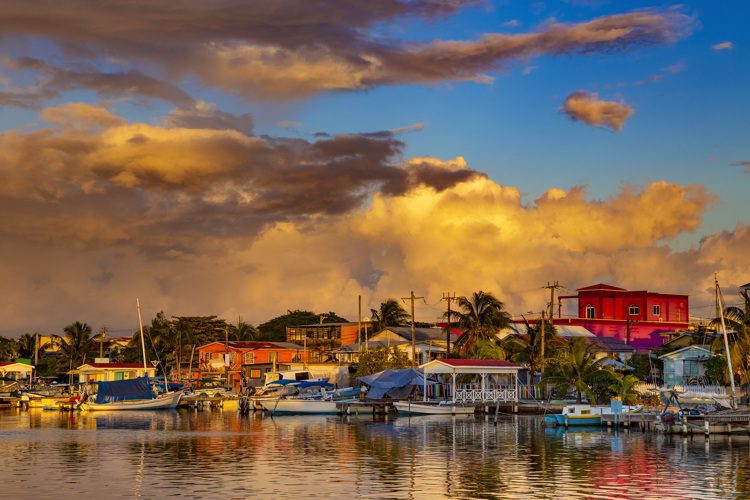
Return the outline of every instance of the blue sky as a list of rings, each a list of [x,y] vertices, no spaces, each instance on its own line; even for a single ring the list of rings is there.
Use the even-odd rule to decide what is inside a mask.
[[[71,0],[63,11],[56,2],[8,0],[0,13],[3,55],[0,68],[0,207],[7,215],[0,223],[0,256],[8,265],[0,289],[10,299],[0,310],[19,328],[46,310],[40,324],[51,329],[79,318],[127,326],[119,304],[137,294],[153,307],[177,314],[215,314],[264,320],[290,307],[352,312],[352,298],[362,294],[369,305],[412,289],[439,305],[439,292],[449,285],[461,294],[481,288],[497,292],[514,311],[536,309],[540,283],[558,278],[573,288],[604,280],[618,285],[692,293],[696,307],[709,305],[713,271],[720,270],[732,286],[749,281],[750,265],[745,257],[750,234],[750,167],[729,165],[750,160],[750,31],[750,3],[741,1],[665,3],[570,0],[557,2],[414,0],[351,3],[344,0],[300,0],[291,8],[225,0],[179,3],[150,0],[91,2]],[[544,206],[533,203],[550,188],[569,190],[585,185],[588,199]],[[474,247],[477,269],[465,263],[467,247]],[[243,130],[244,114],[252,115],[254,131]],[[622,193],[629,185],[643,192],[630,198]],[[553,236],[546,248],[526,244]],[[520,203],[502,186],[520,190]],[[449,161],[460,155],[469,168]]]

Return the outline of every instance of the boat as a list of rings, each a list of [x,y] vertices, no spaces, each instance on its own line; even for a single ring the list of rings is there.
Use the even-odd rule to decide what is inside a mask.
[[[95,400],[91,402],[91,396],[85,395],[79,405],[80,409],[86,411],[112,411],[135,410],[151,410],[174,409],[178,406],[183,393],[179,391],[171,392],[165,374],[164,387],[167,391],[159,395],[152,388],[151,382],[147,376],[126,380],[97,382],[98,387]],[[144,372],[148,367],[146,354],[142,320],[139,300],[136,298],[140,331],[140,338],[142,351]]]
[[[475,413],[475,407],[458,404],[449,401],[429,402],[398,401],[393,404],[400,414],[409,415],[466,415]]]
[[[358,401],[357,397],[360,393],[359,389],[347,388],[332,391],[333,385],[325,382],[316,382],[302,381],[302,382],[286,384],[286,389],[297,391],[294,395],[282,395],[276,398],[260,399],[260,403],[265,410],[272,414],[336,414],[340,412],[338,404]]]
[[[182,396],[182,392],[169,392],[158,395],[153,392],[148,377],[140,377],[135,379],[107,382],[99,382],[95,400],[85,399],[79,405],[80,409],[86,411],[108,411],[176,409]]]
[[[544,423],[554,425],[577,426],[590,426],[601,425],[601,417],[604,415],[611,415],[614,413],[611,406],[594,406],[587,404],[575,404],[565,406],[560,414],[547,415],[544,419]],[[642,406],[622,406],[621,414],[631,413],[640,410]]]

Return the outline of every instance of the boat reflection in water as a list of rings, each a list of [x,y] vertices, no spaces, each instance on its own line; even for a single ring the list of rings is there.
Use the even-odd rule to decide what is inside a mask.
[[[545,429],[539,417],[500,418],[496,426],[485,418],[440,416],[399,417],[386,421],[369,417],[308,415],[273,418],[259,414],[243,418],[236,412],[194,412],[190,411],[58,413],[35,410],[30,412],[0,411],[0,451],[5,459],[0,475],[6,497],[89,497],[138,496],[153,497],[176,493],[188,497],[295,497],[314,488],[319,497],[511,498],[550,497],[589,497],[596,494],[609,497],[714,498],[750,496],[750,449],[748,437],[711,438],[710,443],[699,437],[688,440],[653,433],[627,432],[616,433],[599,428]],[[326,471],[327,480],[320,480],[320,471]],[[34,474],[29,474],[29,464],[34,464]],[[277,474],[283,466],[283,481]]]

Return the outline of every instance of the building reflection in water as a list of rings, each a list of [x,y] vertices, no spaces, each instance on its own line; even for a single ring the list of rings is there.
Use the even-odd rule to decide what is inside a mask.
[[[748,495],[750,471],[748,437],[693,439],[635,432],[610,432],[599,428],[571,430],[544,428],[538,418],[505,418],[495,426],[485,419],[470,417],[422,417],[375,420],[370,417],[294,416],[272,418],[258,414],[243,418],[234,412],[125,412],[63,413],[34,410],[32,412],[0,411],[0,452],[4,459],[0,475],[7,496],[62,496],[66,494],[106,496],[152,496],[177,493],[190,497],[222,496],[239,497],[268,496],[326,496],[527,498],[531,496],[580,497],[596,493],[617,497],[637,496],[671,498],[700,495],[706,499]]]

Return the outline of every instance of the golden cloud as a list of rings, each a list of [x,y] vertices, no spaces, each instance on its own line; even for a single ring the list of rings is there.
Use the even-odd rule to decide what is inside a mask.
[[[587,93],[583,91],[577,91],[568,96],[562,106],[562,111],[574,120],[579,120],[596,127],[608,128],[615,131],[620,131],[627,119],[635,113],[633,108],[625,104],[612,101],[599,100],[596,94]]]

